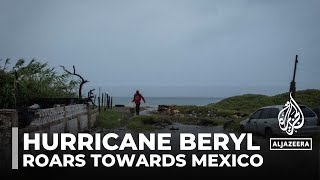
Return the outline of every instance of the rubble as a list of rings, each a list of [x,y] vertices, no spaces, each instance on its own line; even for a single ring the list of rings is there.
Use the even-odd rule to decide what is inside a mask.
[[[173,126],[172,126],[168,129],[171,130],[178,130],[180,129]]]
[[[161,113],[171,115],[176,115],[180,113],[180,112],[181,111],[177,110],[176,105],[159,105],[158,108],[158,113]]]

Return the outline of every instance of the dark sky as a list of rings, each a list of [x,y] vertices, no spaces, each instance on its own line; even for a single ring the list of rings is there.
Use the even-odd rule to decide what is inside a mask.
[[[40,61],[47,62],[55,67],[62,65],[71,68],[73,64],[91,82],[85,88],[99,87],[115,96],[131,96],[135,89],[139,89],[147,96],[208,96],[224,97],[237,94],[252,93],[274,94],[287,91],[292,77],[295,55],[299,54],[299,62],[297,72],[297,89],[320,88],[320,0],[248,0],[222,1],[210,0],[112,0],[27,0],[0,0],[0,59],[10,58],[14,60],[21,58],[30,59],[35,58]]]

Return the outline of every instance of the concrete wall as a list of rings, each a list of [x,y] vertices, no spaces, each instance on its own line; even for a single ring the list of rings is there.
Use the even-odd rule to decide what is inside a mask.
[[[0,112],[0,168],[6,168],[11,166],[11,131],[12,127],[17,127],[18,125],[18,118],[17,113],[15,110],[7,109],[1,109]]]
[[[73,133],[71,134],[76,134],[78,131],[78,119],[76,118],[72,119],[68,121],[67,122],[67,128],[66,132]]]
[[[83,115],[79,117],[79,131],[83,131],[88,129],[89,126],[88,115]]]
[[[46,130],[49,134],[56,133],[69,132],[75,134],[79,132],[82,132],[91,128],[95,125],[96,119],[97,114],[98,116],[98,110],[89,110],[88,106],[84,104],[79,104],[73,105],[68,106],[37,110],[35,113],[35,117],[29,126],[25,128],[20,130],[21,133],[26,132],[36,132]]]
[[[19,129],[19,140],[21,144],[23,140],[22,133],[30,133],[31,139],[34,135],[34,133],[48,133],[49,137],[49,143],[53,142],[52,141],[52,136],[49,136],[55,133],[60,133],[67,132],[75,134],[85,131],[93,127],[95,124],[98,113],[98,109],[92,110],[88,106],[83,104],[77,104],[63,107],[59,107],[46,109],[40,109],[35,112],[35,116],[30,125],[25,128]],[[18,127],[18,114],[16,110],[8,109],[2,109],[0,112],[0,169],[7,168],[11,169],[11,131],[12,127]],[[19,152],[23,149],[19,148]],[[35,153],[32,150],[31,153]]]
[[[56,121],[56,120],[63,119],[65,116],[65,112],[64,107],[55,107],[57,108],[40,109],[35,112],[35,118],[32,120],[31,125],[38,125],[45,124]]]
[[[67,132],[75,134],[85,131],[93,127],[95,124],[98,113],[97,109],[93,110],[89,110],[89,106],[82,104],[79,104],[62,107],[51,108],[45,109],[40,109],[35,112],[35,116],[30,125],[25,128],[19,129],[19,134],[28,133],[50,133],[48,134]],[[0,151],[9,147],[11,147],[11,127],[18,127],[18,116],[16,110],[10,109],[0,109]]]

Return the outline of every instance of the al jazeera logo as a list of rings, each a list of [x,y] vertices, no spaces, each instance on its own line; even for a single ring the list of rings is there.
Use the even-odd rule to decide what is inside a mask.
[[[303,127],[305,119],[301,109],[294,99],[293,98],[290,91],[290,97],[289,101],[287,101],[284,108],[279,112],[278,116],[279,126],[281,130],[285,132],[288,136],[292,136],[296,133],[298,133],[299,129]],[[312,138],[270,138],[270,150],[312,150]]]

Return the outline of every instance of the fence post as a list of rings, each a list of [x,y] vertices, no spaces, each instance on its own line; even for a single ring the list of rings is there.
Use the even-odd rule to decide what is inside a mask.
[[[109,95],[107,93],[107,106],[106,106],[109,110]]]
[[[106,109],[107,105],[106,106],[107,98],[107,93],[105,93],[105,95],[104,99],[105,103],[104,109],[106,112],[107,107]]]
[[[108,94],[108,100],[107,98],[108,104],[108,110],[110,107],[110,96]]]
[[[102,93],[102,98],[101,99],[102,103],[101,104],[102,110],[105,109],[103,108],[105,103],[104,100],[104,93]]]
[[[101,109],[100,104],[100,97],[98,97],[98,104],[99,114]]]
[[[112,101],[113,101],[113,97],[111,97],[111,100],[110,106],[112,110],[112,106],[113,102]]]

